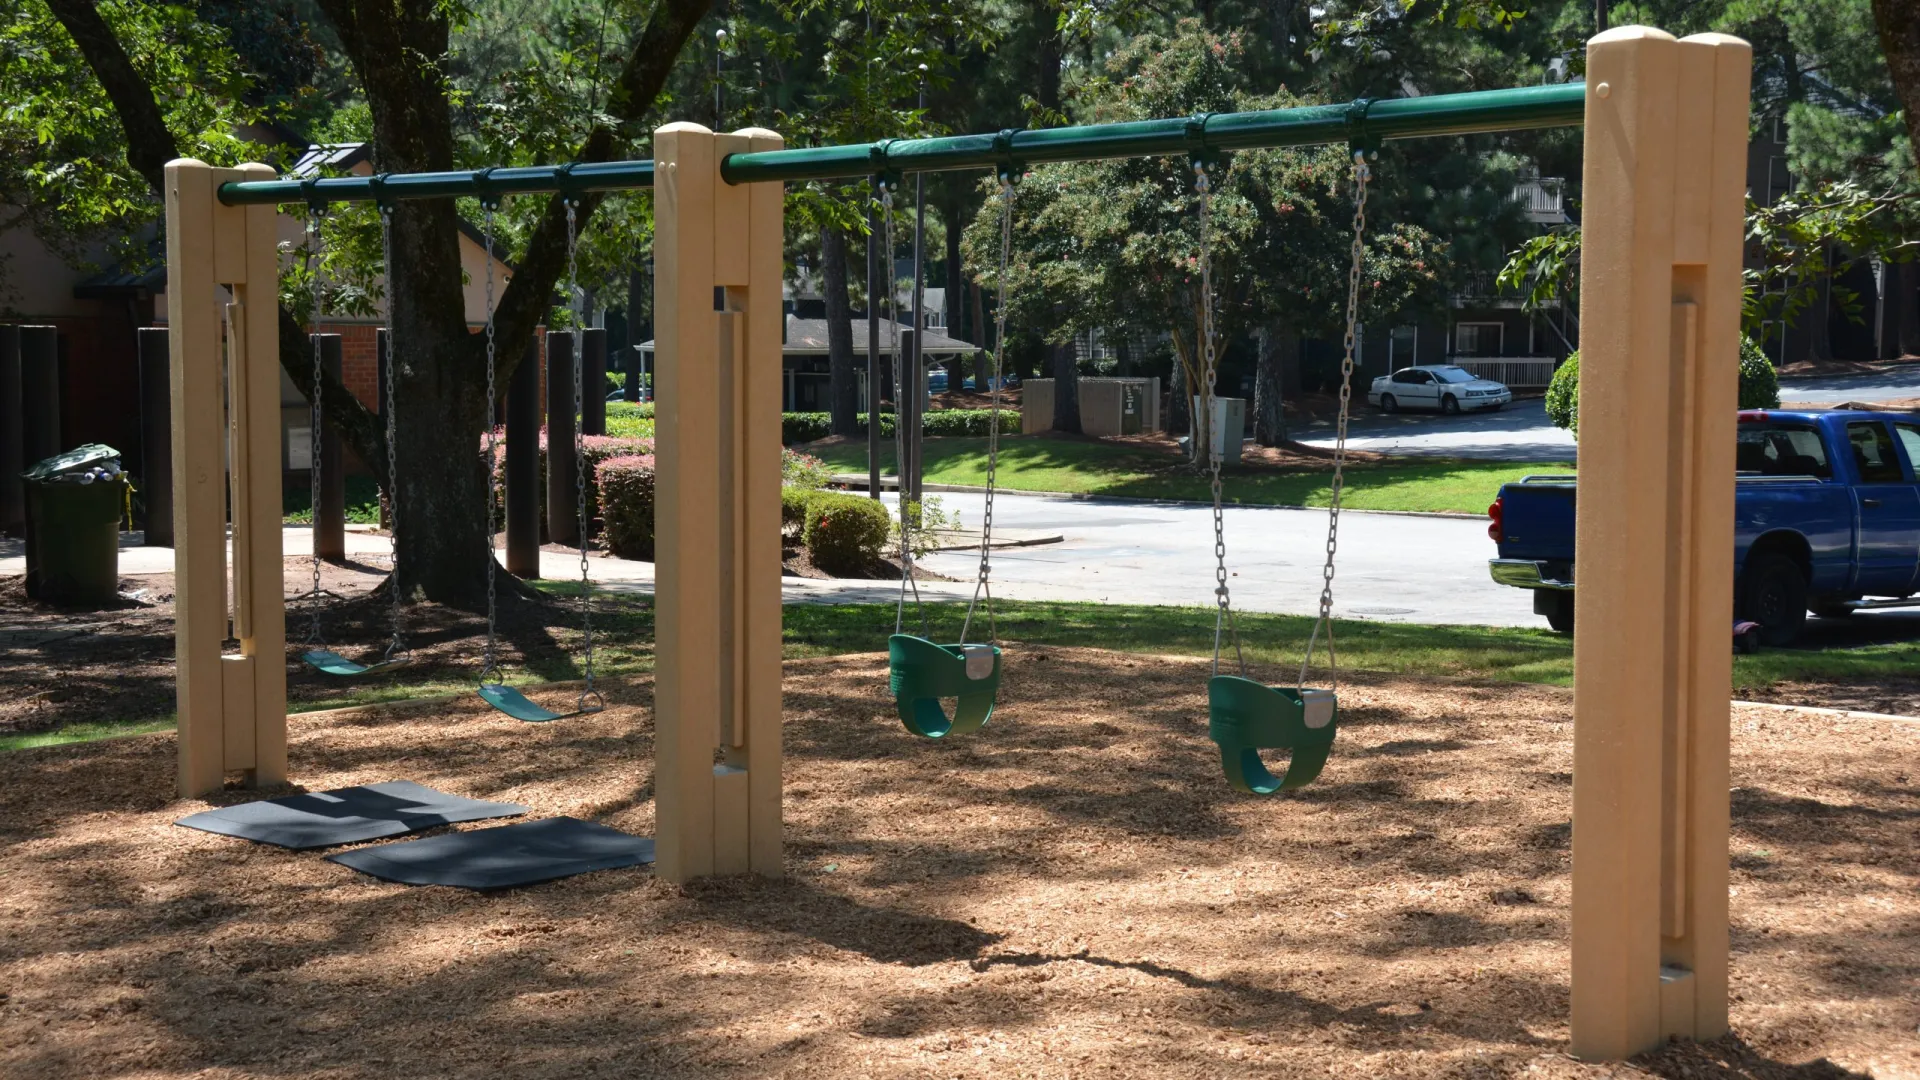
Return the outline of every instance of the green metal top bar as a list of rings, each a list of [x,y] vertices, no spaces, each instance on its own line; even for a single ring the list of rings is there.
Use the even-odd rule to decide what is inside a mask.
[[[1355,101],[1345,104],[1036,130],[1010,129],[997,133],[732,154],[721,163],[721,175],[728,184],[831,179],[982,168],[1013,169],[1049,162],[1180,154],[1204,155],[1237,150],[1332,143],[1371,145],[1390,139],[1500,132],[1582,124],[1585,111],[1585,84],[1575,83],[1412,98]],[[218,196],[226,204],[376,202],[469,195],[493,199],[521,193],[604,191],[652,187],[655,168],[650,160],[361,177],[223,183]]]
[[[400,200],[468,196],[496,199],[513,194],[565,191],[577,193],[652,187],[654,167],[652,160],[640,160],[529,167],[351,177],[232,182],[221,184],[218,198],[227,205],[295,203],[314,205],[343,202],[391,202]]]
[[[770,181],[798,181],[980,168],[1016,168],[1048,162],[1214,152],[1343,142],[1368,145],[1391,139],[1498,132],[1582,124],[1585,111],[1585,84],[1574,83],[1412,98],[1355,101],[1351,103],[1254,112],[1212,114],[1159,120],[910,140],[886,140],[866,144],[795,149],[728,155],[720,174],[730,184]]]

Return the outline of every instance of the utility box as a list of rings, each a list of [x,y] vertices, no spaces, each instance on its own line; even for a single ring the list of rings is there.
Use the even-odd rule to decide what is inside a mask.
[[[128,488],[116,449],[100,444],[90,444],[41,461],[24,474],[27,513],[26,590],[29,597],[51,603],[99,607],[111,606],[118,600],[118,557],[120,525],[127,508]]]
[[[1242,460],[1242,452],[1245,438],[1247,399],[1240,398],[1216,397],[1211,427],[1213,452],[1218,453],[1224,462],[1236,463]],[[1192,416],[1200,416],[1203,408],[1203,398],[1196,396],[1191,399]]]

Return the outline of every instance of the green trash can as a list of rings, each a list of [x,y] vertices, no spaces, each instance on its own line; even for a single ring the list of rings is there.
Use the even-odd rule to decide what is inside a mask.
[[[105,607],[118,601],[118,560],[120,525],[127,505],[128,485],[116,450],[102,444],[90,444],[44,460],[22,474],[25,485],[27,519],[26,590],[30,598],[63,605]]]

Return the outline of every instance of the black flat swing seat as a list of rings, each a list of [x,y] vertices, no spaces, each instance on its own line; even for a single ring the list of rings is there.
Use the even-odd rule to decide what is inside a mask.
[[[1263,795],[1302,787],[1313,781],[1323,769],[1337,730],[1337,700],[1333,690],[1274,687],[1236,676],[1216,675],[1209,681],[1209,736],[1220,748],[1222,766],[1229,783],[1240,792]],[[1276,779],[1261,760],[1260,750],[1291,749],[1291,757],[1280,778]]]
[[[409,664],[411,657],[409,651],[389,656],[372,664],[364,665],[348,659],[331,650],[323,649],[310,649],[302,654],[302,661],[320,673],[340,677],[357,677],[377,674]]]
[[[889,638],[890,684],[900,718],[908,730],[921,737],[936,738],[978,731],[992,716],[1001,676],[1001,650],[996,646],[984,644],[941,645],[917,636],[896,634]],[[958,699],[952,716],[948,716],[940,701],[944,698]]]
[[[478,689],[479,696],[492,707],[502,713],[524,722],[542,723],[604,712],[605,703],[598,693],[591,693],[576,709],[566,712],[553,712],[531,701],[519,689],[503,684],[482,682]]]

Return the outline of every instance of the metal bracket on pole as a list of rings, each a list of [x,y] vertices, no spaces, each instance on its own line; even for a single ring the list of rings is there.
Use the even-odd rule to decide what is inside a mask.
[[[1348,106],[1346,112],[1349,152],[1365,152],[1369,158],[1376,157],[1382,141],[1380,137],[1370,132],[1367,126],[1367,116],[1374,99],[1364,97],[1353,100]]]
[[[503,205],[500,193],[493,185],[491,175],[495,168],[490,166],[475,171],[472,180],[478,200],[483,208],[497,210]]]
[[[1017,183],[1026,170],[1025,163],[1016,158],[1013,152],[1013,139],[1023,128],[1004,128],[993,137],[993,150],[999,160],[996,166],[996,175],[998,179],[1007,184]]]
[[[1211,168],[1225,158],[1224,152],[1209,145],[1207,141],[1206,126],[1214,114],[1210,112],[1202,112],[1189,117],[1185,123],[1185,139],[1191,163],[1197,168]]]

